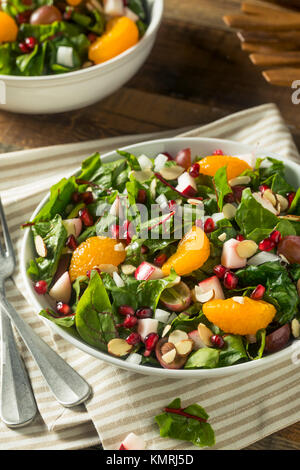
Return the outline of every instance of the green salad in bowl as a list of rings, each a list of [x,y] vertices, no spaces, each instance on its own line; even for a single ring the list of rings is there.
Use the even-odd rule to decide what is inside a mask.
[[[101,159],[97,153],[85,160],[76,175],[63,179],[51,188],[50,196],[40,205],[32,220],[27,223],[27,244],[30,235],[33,245],[26,268],[32,291],[43,307],[40,314],[63,332],[70,335],[87,350],[98,351],[101,357],[115,364],[151,369],[188,372],[197,369],[222,369],[269,357],[289,346],[293,339],[300,337],[300,189],[291,184],[289,176],[298,166],[270,156],[256,158],[253,154],[228,154],[227,147],[200,154],[188,147],[174,151],[174,146],[144,147],[140,143],[140,150],[122,150],[109,159]]]

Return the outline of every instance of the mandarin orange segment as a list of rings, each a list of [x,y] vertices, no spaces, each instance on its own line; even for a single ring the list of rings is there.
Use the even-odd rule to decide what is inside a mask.
[[[198,162],[200,166],[200,173],[211,176],[214,176],[217,170],[222,167],[227,166],[227,179],[229,180],[238,176],[244,171],[251,168],[249,164],[243,160],[236,157],[221,155],[213,155],[211,156],[207,156]]]
[[[193,226],[191,230],[187,232],[178,245],[177,250],[166,262],[162,267],[162,270],[165,275],[169,275],[172,267],[178,275],[183,275],[188,274],[195,270],[200,268],[206,261],[210,254],[210,246],[209,239],[201,228]]]
[[[89,238],[78,246],[74,251],[72,255],[69,271],[71,282],[75,281],[78,276],[85,276],[87,271],[102,264],[110,264],[117,266],[125,260],[126,256],[126,251],[117,251],[113,248],[119,243],[117,240],[105,237],[99,237],[95,236]]]
[[[81,0],[67,0],[67,3],[72,6],[77,6],[83,1]]]
[[[16,23],[13,18],[4,12],[0,12],[0,43],[3,42],[12,42],[16,41],[18,32],[18,27]]]
[[[139,31],[134,21],[126,17],[117,17],[108,21],[105,33],[89,46],[89,59],[96,64],[99,64],[108,60],[120,54],[136,44],[139,39]]]
[[[241,303],[233,297],[225,300],[219,299],[209,301],[203,305],[203,312],[209,321],[216,325],[226,333],[238,334],[240,335],[255,334],[260,329],[264,329],[273,319],[276,313],[276,309],[273,305],[262,300],[254,300],[248,297],[238,297],[238,299],[242,299]]]

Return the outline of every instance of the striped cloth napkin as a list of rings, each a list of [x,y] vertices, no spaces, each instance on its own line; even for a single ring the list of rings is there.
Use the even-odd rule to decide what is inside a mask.
[[[12,282],[7,283],[8,298],[18,311],[37,333],[89,382],[93,390],[93,395],[86,404],[72,409],[65,409],[55,401],[21,340],[17,338],[32,384],[40,414],[30,426],[17,430],[10,430],[0,423],[0,449],[76,449],[89,447],[101,443],[105,449],[117,449],[123,438],[131,431],[143,436],[150,450],[196,449],[186,442],[160,438],[154,418],[173,398],[181,397],[184,406],[196,402],[204,406],[210,416],[210,421],[216,433],[216,449],[240,449],[300,420],[300,396],[299,391],[300,369],[288,358],[270,366],[264,366],[262,362],[256,370],[218,379],[178,380],[139,375],[116,368],[98,360],[75,348],[49,329],[27,303],[22,279],[18,270]],[[23,151],[0,155],[0,188],[14,245],[19,247],[22,236],[20,225],[29,218],[38,203],[52,184],[76,169],[83,158],[97,150],[101,152],[139,141],[158,137],[158,135],[139,135]],[[276,106],[271,103],[238,113],[184,134],[186,136],[203,136],[236,140],[257,147],[264,147],[287,158],[299,161],[299,154]],[[176,135],[175,131],[166,135]]]

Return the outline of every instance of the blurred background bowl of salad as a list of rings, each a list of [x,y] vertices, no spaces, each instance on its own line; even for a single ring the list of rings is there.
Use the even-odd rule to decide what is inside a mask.
[[[60,22],[58,17],[53,23],[45,25],[43,29],[56,27],[54,41],[47,31],[47,40],[39,44],[29,44],[30,40],[35,41],[31,28],[35,21],[33,14],[29,23],[22,23],[22,16],[19,30],[25,39],[20,43],[18,34],[8,24],[7,31],[7,43],[5,33],[1,43],[1,27],[0,31],[0,79],[1,91],[0,110],[31,114],[48,113],[56,113],[79,109],[92,104],[111,94],[132,78],[146,60],[154,44],[163,13],[163,0],[133,0],[124,2],[124,16],[117,15],[105,16],[112,19],[104,27],[106,33],[121,18],[129,23],[129,28],[135,22],[134,28],[139,31],[139,41],[132,39],[133,45],[120,53],[118,44],[122,43],[124,48],[124,35],[119,42],[115,41],[110,49],[112,55],[118,54],[111,58],[103,46],[103,36],[98,33],[89,32],[85,28],[85,34],[75,34],[71,37],[73,52],[64,33],[66,22],[63,15]],[[2,0],[0,15],[6,15],[5,10],[20,5],[28,9],[28,2],[31,9],[36,0],[14,0],[10,2]],[[100,27],[99,7],[94,9],[93,5],[99,5],[99,0],[89,0],[90,14],[96,15],[92,24]],[[139,4],[147,7],[147,17],[144,22],[133,12],[128,10],[130,3],[138,13]],[[45,61],[46,53],[48,58],[48,74],[42,75],[40,62]],[[85,63],[80,57],[83,48],[88,48],[88,59]],[[56,1],[36,2],[47,8],[49,4],[59,5]],[[122,33],[122,22],[117,25],[116,38]],[[78,20],[67,23],[72,27],[85,18],[74,17]],[[80,0],[67,0],[68,5],[80,4]],[[70,6],[71,14],[78,13],[76,6]],[[109,5],[110,0],[105,0],[105,4],[100,0],[100,5]],[[102,39],[99,49],[96,37]],[[51,55],[55,54],[55,59],[51,60]],[[17,58],[13,51],[18,50]],[[34,34],[39,34],[36,27]],[[7,26],[6,21],[4,17],[4,26]],[[33,54],[38,51],[35,58]]]

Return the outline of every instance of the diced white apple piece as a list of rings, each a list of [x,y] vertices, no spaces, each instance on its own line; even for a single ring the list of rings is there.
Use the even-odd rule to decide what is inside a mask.
[[[225,299],[224,293],[220,282],[216,275],[206,279],[198,283],[198,287],[200,288],[202,293],[205,293],[211,290],[215,291],[214,292],[214,299]]]
[[[234,269],[245,267],[247,262],[246,258],[241,258],[238,254],[236,250],[238,245],[239,245],[240,241],[237,240],[232,238],[227,241],[223,244],[223,247],[221,259],[221,264],[227,268]]]
[[[138,157],[138,161],[140,165],[141,169],[142,170],[151,169],[153,165],[151,160],[145,155],[141,155]]]
[[[134,433],[130,433],[122,442],[119,450],[145,450],[146,446],[144,439]]]
[[[158,320],[159,322],[167,324],[169,320],[170,316],[170,313],[164,310],[157,308],[154,315],[154,318]]]
[[[182,191],[189,186],[190,186],[195,190],[197,190],[197,186],[194,178],[186,172],[183,173],[183,174],[178,177],[178,185],[181,189],[182,187]]]
[[[125,16],[135,22],[137,22],[139,19],[138,15],[135,14],[132,10],[127,7],[125,7],[124,10],[124,16]]]
[[[71,219],[67,219],[63,220],[63,224],[67,232],[68,237],[69,236],[73,234],[76,239],[79,236],[82,230],[82,222],[80,218],[73,218]]]
[[[104,13],[110,16],[123,16],[124,14],[124,7],[123,0],[105,0],[104,5]]]
[[[163,210],[168,208],[168,201],[165,195],[163,194],[162,194],[158,196],[155,201],[160,207]]]
[[[67,304],[70,300],[71,296],[71,283],[70,279],[69,274],[68,272],[65,272],[55,283],[52,287],[49,292],[49,295],[53,298],[58,302],[62,302]]]
[[[252,195],[260,205],[271,212],[276,215],[278,215],[279,212],[278,211],[268,199],[263,197],[261,193],[257,192],[256,193],[252,193]]]
[[[199,330],[194,330],[188,333],[188,337],[193,340],[193,349],[196,350],[206,347],[206,345],[200,337],[198,331]]]
[[[250,265],[257,266],[263,264],[267,262],[276,261],[280,260],[280,258],[279,256],[269,252],[263,251],[262,251],[247,260],[247,264]]]
[[[67,67],[71,68],[74,67],[73,50],[73,48],[68,46],[59,46],[57,50],[56,60],[57,64]]]
[[[142,355],[137,353],[132,353],[124,360],[129,363],[139,365],[141,363],[142,359]]]
[[[113,278],[117,287],[121,288],[125,286],[125,284],[123,280],[117,272],[113,272]]]
[[[164,277],[164,275],[161,269],[154,265],[145,261],[139,265],[135,271],[135,278],[138,280],[151,280],[160,279]]]
[[[150,333],[157,333],[158,325],[159,323],[157,319],[147,318],[146,319],[142,319],[138,320],[138,324],[137,331],[140,335],[143,341]]]
[[[154,168],[156,172],[159,172],[165,165],[168,160],[168,158],[167,156],[163,154],[158,154],[154,161],[155,166]]]

